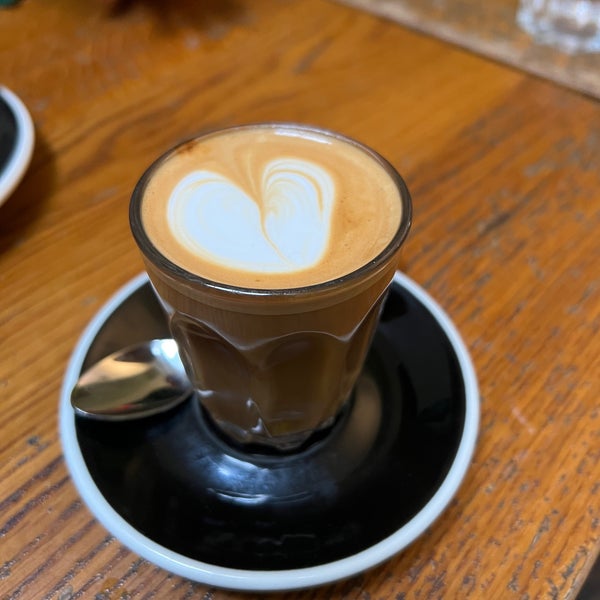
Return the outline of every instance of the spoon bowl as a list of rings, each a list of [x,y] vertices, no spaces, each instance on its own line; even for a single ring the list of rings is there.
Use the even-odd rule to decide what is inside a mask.
[[[176,342],[172,339],[156,339],[127,347],[104,358],[82,374],[71,392],[71,404],[78,415],[92,419],[112,421],[122,421],[141,418],[161,413],[174,407],[188,398],[193,390],[180,359]]]

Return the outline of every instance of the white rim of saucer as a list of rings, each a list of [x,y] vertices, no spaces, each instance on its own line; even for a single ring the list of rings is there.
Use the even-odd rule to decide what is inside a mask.
[[[86,466],[77,441],[74,413],[70,403],[70,393],[77,379],[87,352],[101,327],[114,311],[130,296],[149,281],[145,273],[133,279],[114,294],[90,322],[77,343],[66,370],[60,397],[59,424],[64,456],[77,490],[91,511],[106,529],[130,549],[150,562],[175,574],[210,586],[243,591],[281,591],[312,587],[346,578],[371,568],[398,553],[414,541],[440,516],[456,493],[468,469],[474,452],[479,426],[479,393],[474,367],[465,345],[455,326],[440,306],[417,284],[404,274],[398,272],[393,279],[417,298],[432,314],[448,337],[456,354],[464,380],[466,401],[463,434],[453,462],[445,478],[434,495],[417,514],[393,534],[357,554],[325,564],[296,569],[259,571],[221,567],[195,560],[167,549],[143,535],[120,516],[108,503],[98,489]]]
[[[14,147],[7,163],[0,173],[0,206],[10,196],[22,179],[29,164],[33,153],[35,135],[33,122],[26,107],[19,97],[7,88],[0,84],[0,95],[10,108],[16,120],[17,126],[17,134]]]

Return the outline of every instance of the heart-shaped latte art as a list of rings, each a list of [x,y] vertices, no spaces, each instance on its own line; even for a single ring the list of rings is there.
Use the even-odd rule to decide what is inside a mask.
[[[297,271],[315,265],[322,257],[328,244],[335,191],[334,181],[321,167],[304,160],[287,158],[272,161],[266,166],[261,179],[261,198],[253,198],[226,177],[210,171],[195,171],[183,178],[174,189],[169,199],[167,213],[170,229],[178,241],[191,252],[208,261],[231,268],[264,273],[281,273]]]

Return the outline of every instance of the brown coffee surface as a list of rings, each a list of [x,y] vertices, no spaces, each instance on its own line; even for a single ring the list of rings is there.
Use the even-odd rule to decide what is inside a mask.
[[[357,270],[380,254],[396,234],[400,223],[402,208],[400,194],[395,180],[377,159],[359,146],[338,137],[321,132],[277,125],[232,129],[208,135],[180,146],[157,164],[144,189],[141,206],[142,223],[147,235],[156,248],[170,261],[196,275],[218,282],[243,287],[263,289],[297,288],[329,281]],[[282,272],[232,266],[218,262],[190,249],[168,223],[169,201],[177,186],[187,177],[198,172],[207,173],[220,184],[224,181],[229,182],[242,194],[244,202],[260,215],[265,213],[266,176],[274,164],[295,164],[315,165],[332,182],[331,209],[322,253],[313,264]],[[297,235],[299,244],[302,240],[314,241],[310,225],[299,221],[297,229],[289,228],[283,236],[285,242]],[[221,233],[226,248],[228,235],[237,243],[244,243],[243,224],[237,223],[235,234],[228,230]],[[234,226],[228,216],[209,231],[219,242],[219,227]],[[323,207],[320,197],[312,203],[319,209]],[[280,180],[275,180],[271,186],[277,193]],[[310,175],[304,178],[312,186],[313,180]],[[251,255],[252,246],[246,254]]]

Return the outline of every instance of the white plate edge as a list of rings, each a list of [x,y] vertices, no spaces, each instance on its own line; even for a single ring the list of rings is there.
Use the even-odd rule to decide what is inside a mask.
[[[17,95],[5,86],[0,85],[0,94],[10,108],[17,122],[17,138],[8,162],[0,173],[0,206],[13,192],[22,179],[29,165],[33,152],[35,137],[33,121],[25,105]]]

